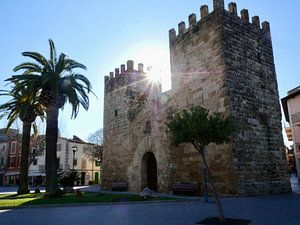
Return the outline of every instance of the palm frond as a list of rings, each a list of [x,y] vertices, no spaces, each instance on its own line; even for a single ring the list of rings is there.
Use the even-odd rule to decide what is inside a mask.
[[[8,117],[8,123],[6,128],[5,133],[7,133],[12,124],[16,121],[18,117],[18,113],[12,113],[12,115]]]
[[[52,67],[53,72],[55,69],[55,65],[57,60],[56,55],[56,51],[54,43],[51,39],[49,39],[50,51],[50,60]]]
[[[84,70],[88,69],[86,67],[86,66],[74,60],[70,59],[67,58],[65,61],[65,67],[64,69],[72,71],[71,70],[73,69],[80,68]]]
[[[62,71],[63,72],[65,65],[64,66],[65,62],[65,58],[68,57],[63,53],[61,53],[59,57],[58,61],[55,66],[55,73],[60,76],[61,76]]]
[[[22,55],[25,56],[29,57],[35,60],[41,64],[42,66],[46,68],[50,68],[50,66],[48,62],[45,57],[40,54],[41,53],[33,52],[23,52]]]
[[[61,93],[66,97],[67,101],[71,104],[72,108],[72,113],[71,118],[76,118],[79,110],[79,109],[80,104],[85,110],[89,110],[89,100],[88,93],[91,92],[91,85],[88,79],[84,76],[80,74],[73,73],[73,74],[66,76],[62,78],[60,84],[61,84],[60,89]]]
[[[20,70],[31,70],[33,72],[41,72],[42,70],[42,68],[37,64],[30,62],[27,62],[23,63],[17,66],[12,70],[15,72],[16,72]]]
[[[98,99],[96,95],[92,90],[92,86],[90,82],[84,75],[76,73],[73,73],[72,76],[74,76],[74,79],[77,80],[81,81],[84,85],[83,88],[88,92],[86,93],[91,93]]]

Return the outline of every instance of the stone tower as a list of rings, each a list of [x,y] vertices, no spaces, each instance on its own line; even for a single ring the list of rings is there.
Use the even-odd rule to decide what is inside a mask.
[[[146,179],[151,176],[153,179],[153,184],[152,189],[163,191],[169,189],[162,184],[167,183],[162,175],[166,176],[167,172],[163,172],[166,159],[169,155],[161,145],[160,140],[163,136],[167,140],[167,135],[165,131],[165,126],[158,128],[158,121],[166,122],[166,119],[160,119],[161,116],[165,117],[164,109],[161,105],[160,101],[161,97],[161,86],[151,82],[143,70],[143,64],[138,64],[138,70],[134,70],[134,62],[129,60],[125,69],[125,65],[121,65],[121,72],[115,68],[115,73],[111,72],[110,75],[105,77],[104,121],[104,147],[102,169],[102,187],[111,188],[111,182],[125,181],[129,183],[129,189],[132,191],[139,191],[143,188],[149,185]],[[155,171],[151,173],[151,171],[146,168],[151,164]]]
[[[219,190],[223,195],[251,195],[290,192],[290,187],[286,164],[284,157],[284,148],[281,130],[281,116],[269,23],[264,21],[261,25],[258,16],[254,16],[250,23],[248,10],[243,9],[239,18],[237,11],[236,3],[230,3],[227,11],[224,7],[224,0],[213,0],[213,11],[209,12],[208,5],[203,5],[200,9],[201,18],[198,22],[194,13],[188,17],[189,24],[188,28],[183,21],[178,26],[178,35],[174,28],[169,31],[172,89],[162,94],[159,87],[151,86],[140,66],[138,71],[133,70],[133,66],[130,61],[126,72],[124,66],[120,76],[117,70],[115,76],[105,77],[104,137],[103,186],[109,188],[112,181],[128,181],[130,190],[140,190],[147,185],[159,191],[168,192],[172,184],[178,182],[185,182],[202,184],[202,166],[199,155],[192,146],[186,145],[177,147],[171,145],[168,130],[166,125],[173,114],[194,105],[200,105],[211,111],[218,111],[234,118],[237,122],[237,129],[230,142],[223,145],[210,145],[207,149],[207,157]]]

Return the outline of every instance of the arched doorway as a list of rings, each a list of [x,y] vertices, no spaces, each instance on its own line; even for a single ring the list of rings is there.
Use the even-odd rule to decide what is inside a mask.
[[[146,152],[143,157],[142,160],[142,174],[141,179],[142,189],[144,189],[146,187],[150,188],[152,190],[157,191],[157,164],[155,156],[152,152]]]

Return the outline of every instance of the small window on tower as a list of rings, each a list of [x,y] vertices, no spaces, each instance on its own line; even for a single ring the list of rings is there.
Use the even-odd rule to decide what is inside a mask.
[[[119,110],[115,109],[115,117],[119,116],[118,115],[118,111]]]
[[[150,134],[151,132],[151,126],[150,121],[146,121],[145,125],[144,126],[144,131],[143,129],[144,134]]]

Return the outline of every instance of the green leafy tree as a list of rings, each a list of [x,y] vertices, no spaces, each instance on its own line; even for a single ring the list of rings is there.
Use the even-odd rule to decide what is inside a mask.
[[[221,222],[225,221],[223,211],[218,194],[217,193],[208,164],[205,157],[205,147],[211,143],[221,144],[229,140],[230,136],[234,130],[233,122],[229,118],[225,118],[221,113],[217,112],[211,113],[207,110],[199,106],[195,106],[188,110],[184,110],[180,113],[176,114],[172,121],[168,125],[168,127],[171,132],[171,139],[173,144],[177,145],[187,143],[191,143],[194,147],[199,153],[204,165],[206,171],[208,176],[209,182],[211,184],[218,208],[219,216]]]
[[[7,96],[11,98],[7,103],[0,105],[0,112],[2,117],[6,115],[8,122],[6,130],[7,132],[15,120],[19,118],[23,122],[22,129],[22,143],[21,154],[20,173],[20,177],[18,189],[18,194],[25,194],[29,192],[28,187],[28,180],[29,158],[30,136],[32,124],[35,120],[38,115],[40,115],[42,119],[44,114],[44,109],[42,105],[38,101],[37,96],[27,88],[23,88],[18,91],[15,90],[18,89],[18,83],[15,83],[11,91],[1,90],[0,92],[0,96]],[[36,133],[36,126],[34,125],[35,131]]]
[[[46,195],[52,196],[54,197],[61,194],[58,186],[57,173],[57,148],[58,126],[58,121],[59,109],[69,102],[72,108],[72,113],[71,118],[74,119],[78,115],[80,105],[87,111],[89,107],[89,99],[88,95],[91,91],[91,85],[88,79],[83,75],[73,71],[79,69],[87,70],[84,65],[69,58],[63,53],[61,53],[58,58],[53,40],[49,40],[50,50],[50,58],[48,59],[39,53],[35,52],[24,52],[21,54],[34,60],[34,62],[26,62],[21,64],[14,69],[15,72],[21,70],[23,71],[22,75],[12,76],[11,81],[16,81],[25,86],[31,87],[34,92],[39,93],[39,101],[46,109]]]

